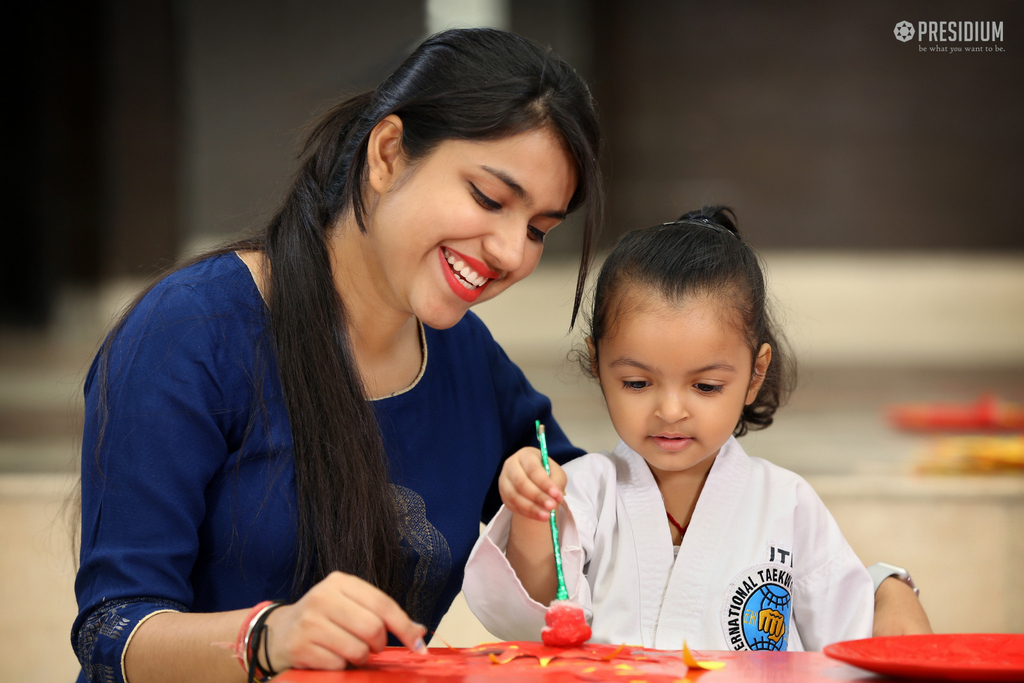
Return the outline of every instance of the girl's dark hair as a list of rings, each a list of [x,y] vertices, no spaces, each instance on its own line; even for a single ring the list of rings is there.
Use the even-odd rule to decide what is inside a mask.
[[[726,299],[739,316],[752,355],[756,355],[762,344],[768,343],[772,350],[771,361],[757,397],[751,405],[745,406],[733,433],[740,437],[751,429],[762,429],[772,424],[775,411],[784,403],[795,384],[795,364],[782,336],[776,331],[768,305],[764,277],[758,255],[741,239],[733,210],[723,206],[711,206],[683,215],[680,220],[626,233],[619,241],[602,266],[593,295],[593,307],[587,321],[595,352],[601,339],[614,334],[615,319],[622,309],[623,297],[628,287],[640,287],[653,290],[670,301],[681,303],[692,297],[709,295]],[[585,366],[589,372],[593,366],[588,356]]]
[[[567,210],[583,208],[583,242],[572,321],[576,318],[603,208],[603,193],[598,164],[600,133],[592,99],[584,80],[550,50],[512,33],[489,29],[453,29],[429,37],[377,89],[347,99],[326,113],[314,126],[303,147],[301,167],[286,200],[261,235],[219,248],[214,254],[250,248],[263,251],[268,261],[270,330],[292,432],[298,504],[298,562],[292,591],[296,596],[334,569],[356,574],[400,598],[402,562],[399,532],[404,526],[391,495],[387,460],[378,426],[353,358],[346,322],[345,293],[336,291],[326,239],[346,211],[352,211],[360,230],[366,232],[364,196],[369,132],[384,118],[396,114],[403,122],[402,153],[411,162],[423,158],[445,140],[490,141],[537,129],[548,129],[559,137],[574,160],[579,181]]]

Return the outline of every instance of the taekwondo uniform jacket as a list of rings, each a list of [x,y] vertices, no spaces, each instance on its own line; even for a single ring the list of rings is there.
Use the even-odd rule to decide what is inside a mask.
[[[735,438],[730,438],[713,463],[676,558],[664,504],[655,480],[643,458],[621,441],[612,453],[592,453],[567,463],[566,515],[560,515],[563,565],[569,598],[582,606],[593,629],[592,642],[637,645],[666,650],[679,649],[685,639],[691,647],[708,650],[819,650],[829,643],[872,636],[873,586],[871,578],[842,535],[834,519],[808,483],[798,475],[763,460],[747,456]],[[507,640],[539,640],[547,607],[530,599],[504,555],[512,513],[503,507],[478,541],[467,565],[463,589],[470,608],[492,634]]]

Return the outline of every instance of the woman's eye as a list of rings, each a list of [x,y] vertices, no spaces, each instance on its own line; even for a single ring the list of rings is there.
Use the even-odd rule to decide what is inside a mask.
[[[539,229],[532,226],[528,226],[528,234],[530,239],[539,242],[543,243],[546,237],[546,233]]]
[[[723,388],[723,385],[714,385],[703,383],[699,383],[694,386],[699,392],[709,394],[721,392]]]
[[[477,202],[484,208],[490,211],[496,211],[502,208],[501,204],[483,194],[474,184],[470,183],[471,191]]]
[[[623,387],[631,390],[638,391],[643,389],[650,385],[648,382],[643,380],[623,380]]]

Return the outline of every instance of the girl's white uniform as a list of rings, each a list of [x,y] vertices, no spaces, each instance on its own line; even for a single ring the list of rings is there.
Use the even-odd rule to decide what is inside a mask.
[[[747,456],[735,438],[730,438],[713,463],[676,558],[663,499],[644,459],[621,441],[612,453],[589,454],[566,464],[568,512],[561,521],[563,569],[570,598],[582,606],[593,629],[592,643],[633,644],[659,649],[679,649],[684,641],[696,649],[820,650],[827,643],[872,636],[873,586],[871,578],[842,535],[834,519],[808,483],[798,475],[763,460]],[[539,640],[547,607],[530,599],[504,555],[512,513],[503,507],[478,541],[467,565],[463,589],[470,608],[492,634],[507,640]]]

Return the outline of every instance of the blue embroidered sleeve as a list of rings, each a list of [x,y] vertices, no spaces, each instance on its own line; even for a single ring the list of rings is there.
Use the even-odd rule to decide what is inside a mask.
[[[83,669],[80,681],[122,681],[121,662],[130,635],[142,619],[159,610],[215,611],[240,607],[260,600],[247,595],[220,607],[197,599],[197,591],[214,592],[193,579],[209,562],[222,561],[222,575],[237,563],[223,552],[208,562],[211,509],[233,505],[238,498],[206,498],[211,489],[232,470],[233,433],[244,427],[246,402],[245,373],[233,369],[239,364],[236,337],[227,334],[231,320],[209,305],[209,291],[219,286],[234,291],[216,280],[202,293],[185,281],[186,273],[158,285],[132,313],[112,343],[106,384],[101,381],[102,363],[94,363],[85,384],[86,408],[81,479],[82,527],[79,570],[75,586],[80,611],[70,637]],[[251,593],[277,597],[259,585]]]
[[[186,606],[174,601],[149,598],[145,599],[125,599],[106,601],[80,620],[73,632],[72,646],[81,664],[85,679],[91,683],[126,683],[122,663],[125,648],[130,637],[140,622],[153,613],[166,610],[187,611]]]

